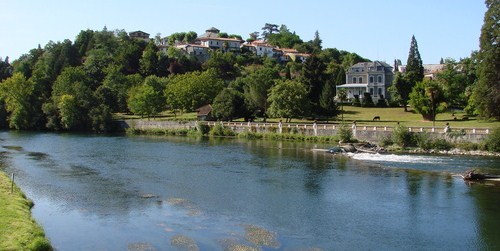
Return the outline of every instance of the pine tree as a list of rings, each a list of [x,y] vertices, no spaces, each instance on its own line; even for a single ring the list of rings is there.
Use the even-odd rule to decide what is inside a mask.
[[[303,72],[304,82],[308,88],[308,98],[311,104],[314,111],[318,110],[319,106],[319,101],[322,90],[325,83],[325,73],[326,67],[324,63],[314,54],[308,58],[304,64],[303,68]]]
[[[412,87],[418,82],[422,81],[424,77],[424,70],[423,65],[418,48],[418,45],[414,35],[412,36],[409,54],[406,67],[406,77]]]
[[[498,25],[498,21],[500,17],[500,2],[497,0],[486,0],[485,2],[488,9],[485,14],[484,21],[481,32],[480,40],[480,44],[478,74],[478,81],[473,95],[478,114],[486,118],[495,118],[500,121],[500,45],[498,42],[498,36],[499,30]]]

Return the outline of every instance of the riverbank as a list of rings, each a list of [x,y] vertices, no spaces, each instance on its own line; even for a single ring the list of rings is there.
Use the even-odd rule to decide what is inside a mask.
[[[164,125],[157,127],[130,127],[126,130],[128,134],[137,135],[154,135],[159,136],[163,135],[178,136],[214,136],[235,137],[251,139],[262,139],[282,141],[299,141],[325,143],[331,143],[332,147],[337,146],[339,142],[350,143],[365,142],[361,145],[371,145],[370,149],[364,149],[374,152],[380,152],[381,148],[385,152],[394,153],[431,154],[454,155],[485,156],[500,157],[500,152],[485,151],[487,147],[482,143],[478,143],[463,141],[458,141],[452,137],[443,137],[439,138],[425,137],[421,143],[426,148],[418,147],[401,147],[392,142],[391,135],[392,132],[386,134],[384,139],[379,142],[368,141],[359,139],[352,134],[350,128],[340,128],[335,131],[335,135],[329,136],[321,136],[307,135],[298,130],[296,132],[289,130],[292,133],[284,133],[274,132],[268,128],[259,132],[254,132],[258,130],[250,130],[242,132],[235,130],[229,126],[223,126],[217,122],[214,127],[200,124],[196,126],[192,125],[186,127],[185,122],[174,126],[168,125]],[[254,129],[258,127],[251,127]]]
[[[33,250],[40,251],[53,250],[48,240],[45,236],[43,229],[35,222],[31,215],[31,209],[33,206],[33,202],[26,198],[24,194],[15,184],[12,190],[12,184],[11,179],[2,171],[0,166],[0,250]]]

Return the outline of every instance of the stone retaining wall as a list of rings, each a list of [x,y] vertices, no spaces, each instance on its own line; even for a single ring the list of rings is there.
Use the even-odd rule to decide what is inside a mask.
[[[444,128],[440,127],[409,127],[409,130],[415,133],[427,133],[433,137],[445,138],[452,141],[458,142],[462,141],[478,143],[488,136],[490,130],[486,128],[452,128],[452,134],[444,133]],[[210,126],[214,126],[217,122],[180,121],[180,122],[171,121],[139,120],[127,120],[118,122],[122,128],[133,128],[143,130],[166,129],[195,129],[198,123],[208,124]],[[315,126],[312,124],[282,124],[281,129],[281,133],[298,133],[310,136],[333,136],[337,134],[340,124],[319,124]],[[392,133],[393,127],[372,125],[368,126],[357,126],[353,133],[355,138],[361,141],[375,142],[379,142],[384,138],[389,137]],[[223,125],[229,127],[237,133],[240,133],[249,131],[259,133],[279,133],[280,129],[278,123],[258,123],[236,122],[223,122]]]

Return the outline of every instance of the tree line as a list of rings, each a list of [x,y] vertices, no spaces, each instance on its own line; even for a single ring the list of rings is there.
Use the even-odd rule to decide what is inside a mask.
[[[354,53],[331,48],[322,48],[322,41],[317,30],[312,40],[305,42],[285,25],[278,25],[266,23],[262,29],[262,35],[258,32],[250,33],[247,41],[262,39],[275,46],[294,48],[310,55],[305,62],[285,62],[243,51],[238,53],[211,51],[209,59],[203,62],[171,46],[165,52],[159,49],[157,39],[147,42],[130,38],[124,30],[109,31],[105,27],[102,31],[82,30],[73,41],[50,42],[43,47],[38,46],[11,63],[8,59],[0,60],[0,127],[28,130],[54,130],[106,132],[112,129],[112,114],[117,113],[133,113],[146,117],[150,117],[168,109],[176,113],[190,112],[206,104],[212,104],[214,118],[222,120],[230,120],[236,118],[252,119],[256,117],[305,118],[330,118],[336,116],[339,112],[336,96],[343,100],[342,93],[336,94],[336,86],[345,83],[346,71],[354,63],[370,61]],[[469,114],[475,114],[485,118],[500,119],[500,68],[497,18],[499,14],[499,1],[486,0],[487,9],[480,39],[480,50],[459,61],[445,59],[446,67],[435,79],[424,79],[422,63],[416,39],[412,37],[405,73],[397,72],[390,90],[391,104],[405,107],[409,104],[426,119],[433,120],[438,113],[450,108],[464,109]],[[178,41],[192,41],[196,34],[192,32],[178,32],[168,37],[169,44]],[[242,37],[221,32],[223,36]]]
[[[403,106],[406,112],[408,104],[427,120],[434,120],[437,113],[443,112],[450,109],[463,109],[469,115],[477,115],[482,118],[500,120],[500,45],[498,41],[498,34],[500,30],[498,26],[498,18],[500,14],[500,2],[492,0],[485,0],[487,9],[481,31],[479,51],[472,52],[470,57],[460,59],[458,62],[452,59],[441,60],[445,65],[444,69],[438,73],[435,79],[424,78],[424,73],[417,42],[413,35],[405,73],[396,72],[393,84],[389,89],[393,102]]]
[[[124,30],[109,31],[106,27],[102,31],[82,30],[73,41],[67,39],[61,42],[50,42],[43,47],[38,46],[11,63],[8,59],[0,60],[0,123],[2,127],[26,130],[87,131],[105,132],[112,129],[112,114],[117,113],[133,113],[146,117],[150,117],[168,109],[177,113],[190,112],[203,105],[212,104],[214,117],[223,120],[243,117],[248,120],[257,117],[304,117],[335,116],[337,112],[335,98],[335,86],[345,82],[345,70],[349,65],[368,60],[356,54],[331,48],[322,49],[318,31],[313,41],[304,42],[283,24],[279,30],[269,34],[269,38],[279,36],[274,43],[282,45],[287,39],[281,37],[292,36],[298,38],[290,45],[304,52],[315,52],[304,63],[291,61],[284,63],[272,58],[258,56],[250,52],[228,53],[211,50],[209,60],[202,62],[170,45],[166,52],[160,50],[155,40],[148,42],[130,38]],[[170,42],[179,39],[192,40],[195,33],[172,33]]]

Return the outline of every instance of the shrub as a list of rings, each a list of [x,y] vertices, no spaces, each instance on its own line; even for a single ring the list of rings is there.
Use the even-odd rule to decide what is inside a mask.
[[[408,128],[404,126],[400,125],[396,127],[395,127],[392,133],[391,137],[393,142],[398,145],[404,148],[407,147],[416,145],[415,144],[415,138],[411,132],[409,132]]]
[[[365,107],[373,107],[376,105],[374,105],[372,97],[370,93],[366,92],[365,91],[363,98],[362,106]]]
[[[352,106],[359,107],[361,106],[361,103],[358,95],[354,95],[354,99],[352,105]]]
[[[383,147],[386,147],[394,144],[393,140],[392,142],[392,137],[390,136],[386,136],[382,137],[379,144]]]
[[[28,250],[41,251],[49,251],[53,250],[49,242],[46,238],[42,237],[36,237],[31,243],[28,248],[30,249]]]
[[[210,131],[210,135],[215,136],[235,136],[235,133],[229,128],[224,126],[220,123],[216,123],[214,127],[212,127]]]
[[[196,128],[198,132],[202,135],[208,135],[208,134],[210,131],[210,126],[206,125],[208,124],[203,124],[199,123]]]
[[[489,134],[485,140],[485,146],[488,151],[495,152],[500,152],[500,127],[497,127]]]
[[[379,107],[383,108],[388,106],[387,103],[387,101],[382,97],[380,97],[377,102],[376,106]]]
[[[339,127],[339,128],[336,135],[338,137],[340,141],[345,143],[349,142],[353,142],[353,136],[351,128],[345,125],[343,125]]]

